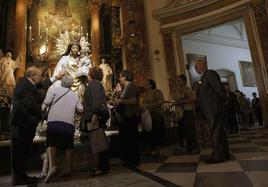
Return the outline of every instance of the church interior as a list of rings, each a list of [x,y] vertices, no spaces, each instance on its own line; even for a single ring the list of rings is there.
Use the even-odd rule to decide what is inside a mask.
[[[106,134],[109,146],[110,168],[109,173],[93,177],[90,173],[100,159],[90,151],[88,137],[83,138],[79,128],[81,117],[75,117],[74,143],[71,175],[63,178],[56,173],[47,184],[41,177],[33,186],[140,186],[201,187],[252,187],[263,187],[268,186],[268,44],[268,0],[98,0],[0,0],[0,186],[12,186],[12,142],[10,118],[14,100],[13,90],[27,73],[27,69],[32,66],[39,67],[41,79],[53,79],[63,71],[75,71],[74,82],[71,88],[82,102],[79,84],[78,92],[73,89],[76,80],[81,75],[87,77],[92,67],[99,67],[103,73],[102,84],[109,104],[113,102],[115,90],[122,78],[122,71],[129,70],[135,75],[133,82],[142,94],[148,80],[154,80],[156,89],[162,92],[161,114],[163,121],[165,137],[158,137],[162,141],[157,154],[148,154],[145,129],[140,123],[138,128],[140,163],[136,168],[125,167],[120,159],[120,130],[111,117],[107,122]],[[245,117],[249,124],[245,129],[243,125],[245,119],[236,112],[237,128],[234,132],[231,126],[223,127],[227,137],[230,153],[230,158],[216,164],[207,164],[206,161],[214,151],[211,129],[207,129],[208,134],[204,135],[202,123],[207,123],[203,113],[198,117],[194,111],[193,120],[199,151],[184,151],[184,143],[188,144],[187,136],[183,139],[181,132],[184,127],[177,120],[176,95],[180,86],[178,82],[179,75],[185,75],[186,85],[197,95],[194,89],[195,84],[202,85],[202,75],[196,71],[196,62],[200,60],[205,63],[208,69],[216,71],[223,85],[228,85],[230,92],[241,94],[245,99],[248,110]],[[36,124],[36,129],[27,163],[27,173],[38,177],[44,169],[46,146],[46,127],[42,121]],[[71,67],[60,65],[63,58],[71,45],[79,46],[77,66]],[[58,168],[63,167],[64,153],[60,150],[57,159]],[[259,98],[258,111],[254,109],[255,95]],[[39,91],[45,98],[47,90]],[[9,64],[10,71],[5,69],[5,62]],[[181,108],[185,116],[186,104]],[[154,125],[151,113],[151,131]],[[114,115],[110,109],[110,116]],[[143,101],[142,97],[136,100]],[[212,97],[210,102],[214,102]]]

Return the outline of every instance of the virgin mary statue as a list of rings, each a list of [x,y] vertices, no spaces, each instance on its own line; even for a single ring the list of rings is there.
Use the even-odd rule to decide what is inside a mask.
[[[89,66],[86,66],[87,68],[85,72],[80,72],[81,69],[86,69],[81,67],[82,62],[81,64],[82,59],[80,58],[79,54],[82,48],[86,50],[88,45],[87,41],[83,43],[82,41],[81,43],[81,38],[80,43],[74,42],[68,45],[66,51],[62,54],[60,59],[55,68],[53,74],[53,76],[58,74],[59,72],[63,71],[68,75],[74,78],[74,82],[71,88],[77,95],[82,103],[83,103],[84,90],[85,90],[87,79],[87,74]],[[54,83],[53,83],[52,87],[60,87],[61,83],[60,80],[59,80]],[[65,47],[61,45],[61,50]],[[65,32],[66,37],[68,38],[66,33]],[[81,45],[79,44],[82,43]],[[80,46],[82,45],[83,47]]]

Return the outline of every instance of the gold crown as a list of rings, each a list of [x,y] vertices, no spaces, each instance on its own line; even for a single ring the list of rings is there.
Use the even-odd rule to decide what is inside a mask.
[[[58,38],[56,40],[56,49],[58,53],[58,55],[62,55],[66,51],[69,44],[75,44],[80,45],[82,50],[90,52],[89,48],[90,44],[88,41],[87,37],[81,36],[80,33],[79,33],[75,31],[64,31],[64,32],[60,34]]]

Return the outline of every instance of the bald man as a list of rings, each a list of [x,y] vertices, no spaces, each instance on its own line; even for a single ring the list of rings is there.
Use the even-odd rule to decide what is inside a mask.
[[[227,98],[226,99],[226,94],[223,86],[221,82],[220,77],[214,70],[208,70],[207,65],[205,61],[200,59],[195,62],[195,69],[197,73],[201,75],[201,83],[197,98],[199,106],[206,119],[207,123],[209,124],[211,141],[212,147],[212,153],[210,159],[206,161],[207,164],[211,164],[223,162],[230,159],[229,150],[225,129],[225,124],[227,119],[225,102]]]
[[[13,99],[11,112],[9,121],[11,132],[11,163],[12,185],[20,185],[31,184],[37,182],[37,178],[33,177],[29,177],[26,173],[26,168],[27,160],[33,141],[35,135],[36,127],[41,119],[41,106],[43,99],[38,89],[41,88],[48,88],[56,79],[60,79],[65,73],[60,73],[55,77],[41,81],[41,71],[36,67],[32,66],[27,69],[24,77],[19,81],[14,90],[13,95]]]

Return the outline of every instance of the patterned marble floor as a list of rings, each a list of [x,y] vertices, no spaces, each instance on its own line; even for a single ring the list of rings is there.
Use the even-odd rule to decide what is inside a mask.
[[[161,150],[162,157],[157,158],[143,157],[141,166],[135,170],[129,170],[120,165],[120,164],[117,160],[113,160],[111,171],[107,176],[97,177],[98,178],[91,177],[89,172],[87,171],[75,173],[69,178],[64,180],[56,176],[49,184],[39,183],[38,186],[95,186],[113,186],[154,187],[163,186],[204,187],[235,187],[239,186],[244,187],[268,187],[268,129],[256,129],[256,130],[244,131],[239,134],[231,135],[228,137],[231,154],[231,160],[227,162],[218,164],[208,165],[204,163],[211,151],[210,149],[202,149],[201,154],[188,155],[180,153],[176,145],[169,146]],[[10,186],[10,176],[2,175],[0,178],[0,186]]]

